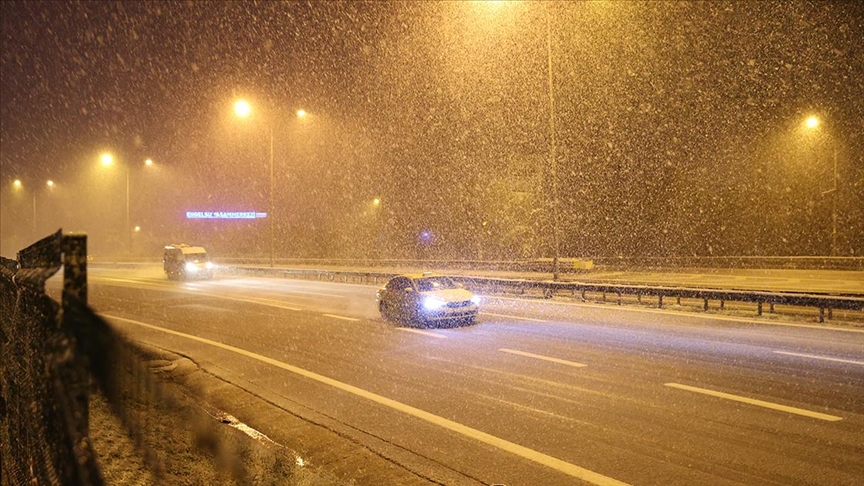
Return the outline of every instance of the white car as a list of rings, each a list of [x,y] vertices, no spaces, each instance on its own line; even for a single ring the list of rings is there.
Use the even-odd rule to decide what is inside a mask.
[[[480,297],[456,283],[447,276],[428,273],[401,275],[394,277],[383,287],[379,289],[376,296],[382,317],[386,320],[428,326],[436,326],[444,323],[463,322],[469,324],[474,322],[479,310]]]

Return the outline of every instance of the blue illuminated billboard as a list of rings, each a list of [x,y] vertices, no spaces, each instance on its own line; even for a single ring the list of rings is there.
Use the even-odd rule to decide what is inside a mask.
[[[253,219],[266,218],[268,213],[264,212],[246,211],[245,212],[201,211],[186,211],[186,219],[197,219],[220,220],[224,219],[228,220],[247,219]]]

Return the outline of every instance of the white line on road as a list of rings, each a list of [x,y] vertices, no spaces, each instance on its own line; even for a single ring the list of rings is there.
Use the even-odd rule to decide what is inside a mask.
[[[623,306],[617,306],[612,303],[606,304],[595,304],[568,302],[555,302],[531,300],[531,302],[540,304],[578,307],[638,313],[666,315],[684,318],[725,321],[740,323],[787,327],[806,328],[837,332],[864,333],[864,329],[845,327],[832,327],[827,325],[805,324],[786,322],[740,318],[713,314],[707,315],[681,311],[653,309],[645,309]],[[505,297],[495,296],[499,300],[521,302],[527,300],[514,297]],[[567,321],[550,321],[543,322],[569,322]]]
[[[827,421],[841,421],[842,417],[835,416],[793,407],[787,406],[765,401],[734,395],[722,392],[675,383],[666,383],[665,386],[712,396],[767,408],[791,413],[809,417]]]
[[[822,356],[806,354],[796,353],[781,351],[774,351],[774,353],[779,354],[801,357],[803,357],[821,360],[846,363],[861,365],[864,365],[864,361],[860,361],[844,359]]]
[[[107,280],[135,284],[134,288],[146,288],[168,292],[223,299],[240,302],[258,304],[293,311],[301,311],[302,309],[295,307],[285,305],[279,300],[252,297],[248,298],[232,297],[208,292],[204,292],[171,286],[150,283],[124,279],[99,277],[99,280]]]
[[[320,296],[330,297],[337,298],[346,298],[346,295],[326,293],[316,292],[303,291],[293,290],[287,290],[286,293],[296,294],[300,294]]]
[[[137,321],[109,315],[103,315],[108,318],[129,323],[211,345],[285,370],[390,408],[473,439],[587,482],[598,485],[623,486],[628,484],[506,440],[411,406],[313,372],[242,349],[204,338],[171,330]]]
[[[216,294],[206,293],[199,293],[198,295],[235,301],[248,303],[252,303],[266,306],[295,311],[299,311],[302,309],[299,308],[288,306],[281,304],[281,301],[277,301],[272,299],[256,298],[243,298],[229,297]]]
[[[414,329],[401,327],[397,327],[396,329],[402,331],[415,333],[437,338],[443,339],[447,339],[447,336],[431,332]]]
[[[328,317],[349,321],[358,321],[361,319],[355,318],[342,316],[330,314],[323,314],[323,315]]]
[[[515,316],[497,314],[486,312],[482,312],[481,315],[486,315],[505,318],[512,319],[529,321],[536,322],[546,322],[545,320],[530,318]]]
[[[569,361],[557,358],[544,356],[521,351],[503,348],[502,348],[497,350],[499,351],[511,354],[523,356],[537,359],[566,365],[574,367],[585,367],[588,365],[585,364]]]

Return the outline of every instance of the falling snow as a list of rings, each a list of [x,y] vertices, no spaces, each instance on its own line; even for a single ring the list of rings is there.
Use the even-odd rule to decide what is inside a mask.
[[[540,258],[550,256],[553,227],[559,228],[562,256],[667,255],[830,255],[833,210],[837,212],[837,254],[864,254],[864,31],[864,7],[854,2],[106,2],[1,2],[2,7],[2,129],[0,133],[0,241],[5,256],[58,228],[88,231],[94,254],[126,246],[140,256],[156,256],[166,242],[205,244],[213,253],[263,255],[269,250],[268,223],[273,222],[278,256],[482,259]],[[187,211],[268,212],[272,220],[189,221]],[[242,121],[231,112],[235,99],[247,99],[254,110]],[[114,153],[119,163],[107,168],[97,163],[102,152]],[[822,121],[817,130],[803,130],[803,119],[814,114]],[[269,176],[272,133],[273,179]]]

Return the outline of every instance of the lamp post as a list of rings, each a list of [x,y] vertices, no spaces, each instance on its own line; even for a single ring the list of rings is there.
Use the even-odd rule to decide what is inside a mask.
[[[275,192],[274,151],[274,133],[272,121],[268,126],[269,146],[269,197],[268,208],[269,230],[269,264],[271,268],[274,267],[274,259],[275,237],[274,233],[275,215],[274,192]],[[234,114],[240,118],[248,118],[252,113],[252,107],[245,99],[240,99],[234,102]],[[307,114],[305,110],[299,109],[296,113],[297,118],[304,118]]]
[[[559,231],[559,213],[558,184],[557,169],[555,116],[553,70],[551,32],[551,19],[550,6],[546,5],[546,10],[547,30],[546,28],[547,51],[548,81],[549,111],[550,146],[550,169],[552,181],[552,209],[551,213],[553,237],[553,280],[558,281],[560,272],[559,263],[560,244]]]
[[[837,157],[837,147],[835,143],[833,150],[833,187],[828,191],[823,192],[823,194],[830,192],[832,196],[832,256],[837,256],[837,206],[836,208],[837,200]]]
[[[38,236],[37,229],[38,231],[37,222],[37,189],[34,187],[32,191],[32,238],[35,240]],[[23,182],[19,179],[15,179],[13,182],[13,187],[17,190],[21,190],[24,186]],[[45,185],[52,190],[56,185],[53,180],[47,180]]]
[[[837,256],[837,200],[838,178],[837,164],[838,160],[838,149],[835,141],[832,145],[833,172],[832,175],[832,188],[820,193],[824,196],[830,193],[832,196],[832,214],[831,212],[832,227],[831,256]],[[809,116],[804,123],[805,127],[810,130],[815,130],[820,126],[821,122],[819,118],[815,116]]]
[[[552,266],[553,280],[559,280],[560,274],[560,237],[559,230],[560,222],[557,169],[557,143],[556,132],[554,76],[552,38],[552,2],[546,2],[545,9],[546,27],[545,31],[546,43],[548,98],[549,124],[549,157],[551,185],[550,190],[551,194],[547,194],[545,206],[548,210],[547,218],[552,228]],[[488,7],[496,9],[502,4],[498,2],[487,2]]]
[[[130,201],[131,197],[130,184],[130,168],[128,164],[124,164],[125,178],[125,219],[124,232],[127,236],[127,253],[132,254],[132,246],[133,230],[130,221]],[[104,153],[100,156],[100,160],[103,166],[108,167],[114,165],[115,161],[114,156],[110,153]],[[155,164],[152,159],[148,158],[144,162],[145,167],[151,167]]]

